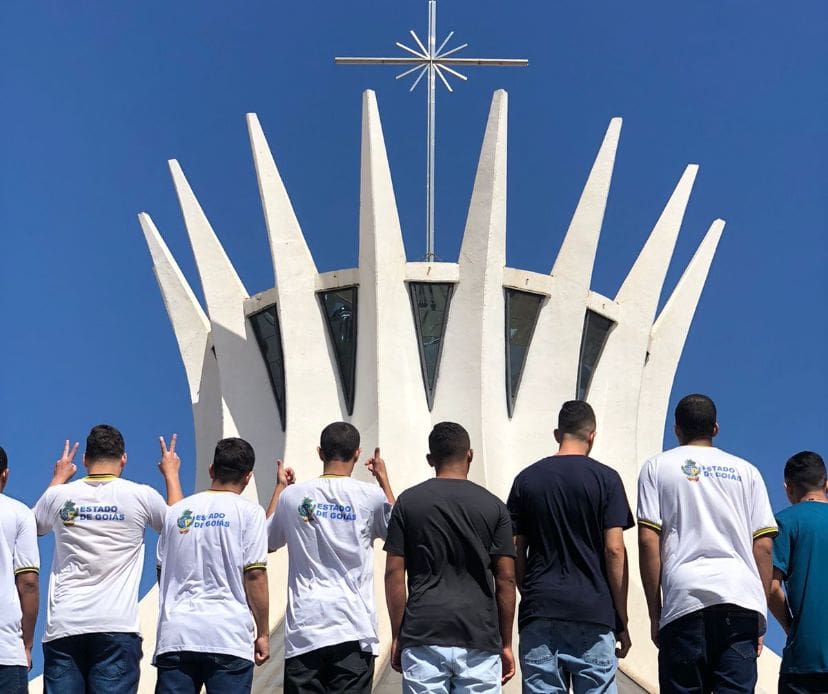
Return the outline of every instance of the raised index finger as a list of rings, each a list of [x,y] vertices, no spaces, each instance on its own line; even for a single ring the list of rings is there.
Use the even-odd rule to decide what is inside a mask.
[[[68,460],[71,462],[74,458],[78,450],[79,446],[79,442],[76,442],[72,448],[71,451],[68,456]]]
[[[378,447],[376,447],[374,453],[374,459],[380,459],[381,457],[380,448]]]
[[[70,444],[69,440],[65,440],[65,442],[63,452],[63,458],[67,458],[69,453],[69,448]]]
[[[163,436],[159,437],[160,448],[162,456],[167,454],[168,451],[165,440]]]
[[[172,436],[170,445],[169,449],[169,453],[174,453],[175,451],[177,439],[177,433],[174,433]]]

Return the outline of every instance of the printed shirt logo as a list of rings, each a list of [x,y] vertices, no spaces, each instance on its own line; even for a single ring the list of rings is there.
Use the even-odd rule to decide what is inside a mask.
[[[298,513],[305,523],[309,523],[313,521],[315,517],[314,510],[315,512],[316,505],[314,501],[308,497],[305,497],[298,508]]]
[[[701,470],[698,464],[691,460],[686,460],[681,468],[682,472],[686,475],[689,481],[698,481],[700,476]]]
[[[734,466],[711,465],[701,465],[692,460],[687,459],[682,465],[681,468],[682,473],[687,476],[688,481],[697,482],[703,477],[726,480],[733,482],[741,482],[742,478],[738,470]]]
[[[76,506],[74,502],[70,500],[67,500],[59,513],[60,517],[64,524],[64,526],[74,526],[74,521],[78,514]]]
[[[187,508],[177,520],[177,525],[179,529],[179,534],[188,534],[190,527],[194,521],[192,511]]]
[[[339,503],[317,503],[309,497],[305,497],[297,509],[299,515],[305,523],[310,523],[318,519],[328,519],[349,522],[355,522],[357,517],[352,506]]]
[[[126,517],[124,513],[119,512],[117,505],[83,505],[78,508],[72,500],[67,500],[59,512],[59,516],[66,527],[73,527],[77,522],[98,521],[123,521]]]

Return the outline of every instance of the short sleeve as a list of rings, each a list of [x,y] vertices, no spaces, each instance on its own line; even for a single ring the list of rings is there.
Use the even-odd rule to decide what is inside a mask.
[[[619,474],[615,470],[610,471],[607,489],[607,494],[603,511],[603,529],[620,527],[624,530],[628,529],[634,526],[634,522],[623,484]]]
[[[509,556],[514,557],[516,554],[512,530],[512,522],[508,508],[499,501],[497,505],[498,513],[498,518],[489,552],[489,556]]]
[[[145,494],[145,504],[147,515],[147,524],[157,532],[161,532],[168,507],[163,497],[153,488],[146,485],[144,486]]]
[[[662,527],[662,521],[659,492],[656,471],[656,459],[652,458],[645,463],[640,472],[638,482],[638,494],[637,517],[639,525],[653,529],[660,532]]]
[[[778,528],[778,534],[774,537],[773,544],[773,566],[779,570],[787,580],[791,556],[791,527],[781,518],[777,516]]]
[[[279,500],[275,513],[266,521],[267,543],[267,552],[274,552],[285,545],[287,541],[286,532],[286,512],[285,493],[283,492]]]
[[[526,535],[528,531],[527,526],[523,519],[523,512],[520,489],[521,485],[521,479],[519,475],[513,482],[507,501],[507,508],[511,522],[513,535]]]
[[[375,497],[372,512],[372,522],[371,535],[372,539],[380,539],[385,540],[387,536],[388,526],[392,511],[392,506],[387,500],[384,493],[379,489]]]
[[[165,521],[165,526],[160,533],[156,548],[156,568],[160,570],[164,563],[166,553],[167,539],[168,534]]]
[[[37,535],[45,535],[53,529],[55,513],[53,506],[54,504],[54,495],[51,488],[46,490],[34,506],[33,511],[36,523],[36,529]]]
[[[36,523],[34,514],[26,507],[20,514],[17,525],[17,530],[14,548],[13,563],[14,574],[16,575],[28,572],[39,572],[39,558]]]
[[[259,505],[254,505],[252,512],[248,515],[246,524],[242,531],[242,543],[243,565],[244,572],[255,569],[265,569],[267,565],[267,552],[268,548],[265,515],[264,511]]]
[[[405,556],[405,535],[403,507],[399,498],[393,507],[388,525],[384,551],[390,554],[401,556]]]
[[[774,536],[777,532],[777,528],[766,487],[757,469],[751,467],[751,504],[749,509],[752,535],[754,540],[766,536]]]

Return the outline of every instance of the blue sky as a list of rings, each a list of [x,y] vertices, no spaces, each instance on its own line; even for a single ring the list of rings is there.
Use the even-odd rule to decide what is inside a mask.
[[[33,504],[44,486],[65,438],[82,441],[91,426],[104,420],[121,428],[127,440],[129,477],[158,486],[156,437],[178,431],[185,489],[192,489],[192,423],[184,374],[135,214],[149,210],[194,286],[197,277],[165,161],[177,157],[251,294],[274,284],[243,114],[258,112],[320,270],[356,265],[360,102],[363,88],[377,90],[409,259],[422,257],[424,93],[408,94],[392,68],[334,67],[333,55],[393,55],[411,27],[425,33],[426,0],[283,3],[158,2],[128,3],[6,2],[0,10],[0,259],[0,313],[5,330],[0,345],[0,438],[13,466],[9,494]],[[624,124],[593,282],[594,290],[613,297],[687,162],[701,165],[666,286],[671,289],[712,219],[722,216],[728,222],[677,373],[673,401],[690,390],[710,393],[720,406],[721,446],[754,461],[765,475],[775,509],[785,506],[780,472],[787,456],[806,447],[826,454],[826,315],[828,108],[828,4],[812,0],[789,7],[739,0],[685,3],[439,1],[439,34],[456,29],[456,42],[470,42],[466,55],[529,57],[529,70],[473,70],[454,95],[438,94],[437,253],[444,260],[456,259],[491,93],[502,86],[510,92],[508,265],[548,272],[610,117],[623,116]],[[779,649],[782,632],[773,628],[768,641]],[[50,564],[51,545],[43,541],[44,565]]]

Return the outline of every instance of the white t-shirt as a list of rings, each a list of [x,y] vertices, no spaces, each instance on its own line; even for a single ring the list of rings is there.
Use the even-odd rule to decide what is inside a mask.
[[[247,602],[244,584],[244,571],[266,568],[267,554],[265,511],[257,504],[230,491],[205,491],[180,500],[168,510],[157,550],[160,569],[160,612],[155,656],[170,652],[190,651],[231,655],[254,661],[255,624]]]
[[[289,658],[330,645],[358,640],[364,652],[378,653],[378,640],[373,591],[373,541],[386,536],[391,507],[379,486],[343,477],[323,477],[291,485],[281,494],[277,510],[268,522],[268,549],[273,551],[287,544],[289,553],[288,596],[285,623],[285,657]]]
[[[27,660],[22,639],[22,613],[15,578],[19,574],[30,571],[37,573],[39,569],[39,557],[34,516],[29,508],[23,504],[0,493],[0,666],[27,666]]]
[[[663,605],[660,627],[684,615],[713,605],[731,603],[766,615],[766,599],[753,554],[753,541],[760,536],[776,534],[776,525],[765,485],[758,470],[746,461],[713,447],[695,446],[680,446],[656,456],[645,463],[639,475],[637,516],[640,524],[661,531],[661,547]]]
[[[43,640],[47,642],[63,637],[87,633],[140,633],[137,601],[144,556],[144,533],[147,526],[160,531],[167,506],[160,494],[151,487],[109,475],[91,475],[80,480],[48,488],[34,507],[38,535],[54,530],[55,544],[50,578],[46,628]]]

